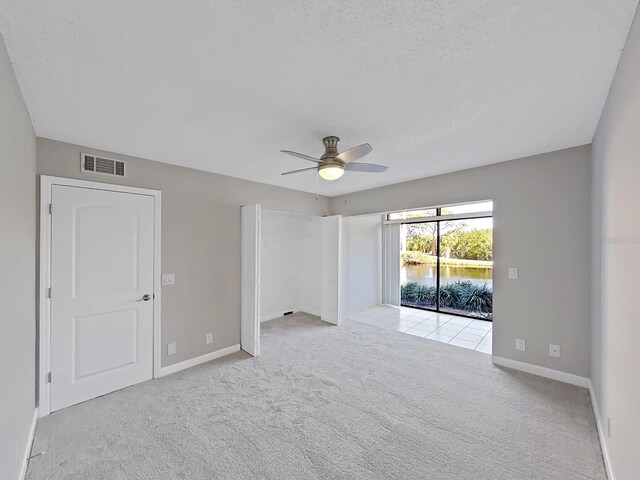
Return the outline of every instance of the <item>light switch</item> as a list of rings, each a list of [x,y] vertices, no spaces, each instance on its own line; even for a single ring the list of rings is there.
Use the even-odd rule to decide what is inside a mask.
[[[162,274],[162,278],[161,281],[162,285],[171,285],[175,284],[175,276],[174,272],[169,274]]]
[[[508,269],[508,278],[514,280],[514,279],[518,279],[518,269],[516,268],[511,267],[509,268]]]

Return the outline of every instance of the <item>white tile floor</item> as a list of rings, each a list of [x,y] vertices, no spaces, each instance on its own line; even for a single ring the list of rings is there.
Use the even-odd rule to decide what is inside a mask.
[[[398,331],[477,351],[488,354],[492,353],[492,323],[486,321],[404,307],[396,307],[385,305],[380,305],[349,315],[352,320],[376,326],[380,328]]]

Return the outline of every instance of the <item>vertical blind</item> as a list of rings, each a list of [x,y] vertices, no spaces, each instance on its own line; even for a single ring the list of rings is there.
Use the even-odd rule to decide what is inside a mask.
[[[398,306],[400,305],[400,230],[401,224],[389,224],[383,225],[383,303]]]

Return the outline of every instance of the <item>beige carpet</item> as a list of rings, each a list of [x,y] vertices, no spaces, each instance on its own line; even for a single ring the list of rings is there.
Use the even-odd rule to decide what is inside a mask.
[[[27,479],[83,479],[402,479],[493,480],[606,478],[587,390],[492,366],[488,355],[355,322],[335,328],[303,313],[263,324],[262,356],[254,359],[243,352],[157,380],[147,382],[49,415],[38,423]]]

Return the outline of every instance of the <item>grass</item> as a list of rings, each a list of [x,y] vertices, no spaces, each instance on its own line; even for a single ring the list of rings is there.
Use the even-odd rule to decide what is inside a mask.
[[[408,265],[425,264],[436,265],[437,257],[426,253],[415,251],[403,251],[401,254],[401,260],[403,265]],[[493,261],[488,261],[459,259],[444,257],[440,257],[440,264],[444,266],[463,266],[473,268],[473,267],[482,268],[493,268]]]
[[[440,307],[473,313],[483,317],[490,317],[492,314],[492,289],[486,284],[478,284],[468,281],[456,281],[440,287]],[[403,304],[407,304],[424,307],[435,307],[436,303],[436,290],[435,286],[430,286],[414,282],[409,282],[401,286],[401,300]]]

